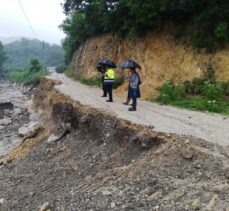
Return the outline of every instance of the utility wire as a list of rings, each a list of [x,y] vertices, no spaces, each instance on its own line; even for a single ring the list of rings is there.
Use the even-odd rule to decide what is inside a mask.
[[[31,30],[31,31],[36,38],[38,39],[38,38],[35,32],[29,19],[26,13],[22,4],[20,0],[18,0],[19,4],[21,9],[28,24]]]

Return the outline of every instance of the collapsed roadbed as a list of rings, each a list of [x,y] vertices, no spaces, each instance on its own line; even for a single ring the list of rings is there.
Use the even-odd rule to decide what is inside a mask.
[[[113,114],[102,110],[83,105],[60,93],[54,86],[60,82],[47,79],[42,79],[31,91],[34,112],[39,113],[42,123],[40,133],[35,137],[29,138],[4,158],[0,170],[0,210],[88,210],[194,210],[227,210],[229,206],[229,187],[228,183],[229,175],[229,168],[227,148],[188,136],[181,136],[153,131],[151,127],[134,124],[129,121],[118,118]]]

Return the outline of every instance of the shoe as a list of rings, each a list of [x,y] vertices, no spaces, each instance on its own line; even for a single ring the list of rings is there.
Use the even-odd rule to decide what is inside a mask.
[[[129,105],[129,103],[127,102],[123,102],[124,105]]]
[[[113,102],[113,100],[106,100],[106,102]]]
[[[136,111],[137,110],[136,107],[131,107],[127,110],[130,111]]]
[[[108,97],[106,95],[102,95],[101,97]]]

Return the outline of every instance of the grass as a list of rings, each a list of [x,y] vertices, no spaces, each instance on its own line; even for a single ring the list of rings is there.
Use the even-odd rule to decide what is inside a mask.
[[[149,101],[159,102],[163,104],[170,105],[182,108],[186,108],[192,110],[201,111],[205,111],[229,115],[229,98],[228,93],[229,83],[223,82],[225,83],[217,82],[210,82],[206,80],[197,80],[203,82],[199,83],[196,83],[197,79],[192,79],[194,80],[188,83],[186,82],[180,85],[171,82],[167,82],[158,88],[159,96],[155,99]]]
[[[8,72],[7,73],[6,75],[9,80],[17,83],[28,83],[40,78],[44,77],[48,74],[47,71],[42,70],[37,72],[31,72],[26,70],[22,70],[16,69],[18,70],[12,70]]]
[[[74,80],[76,80],[85,85],[95,87],[101,87],[102,83],[101,82],[101,76],[96,76],[91,78],[77,77],[74,75],[72,69],[69,67],[68,67],[65,72],[64,72],[66,76]],[[116,79],[115,77],[115,81],[113,87],[115,89],[116,89],[124,83],[124,78],[122,77],[117,77]]]

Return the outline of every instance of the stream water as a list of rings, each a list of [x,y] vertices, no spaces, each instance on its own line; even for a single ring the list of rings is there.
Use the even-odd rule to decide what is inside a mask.
[[[23,90],[22,88],[18,86],[5,81],[4,80],[0,80],[0,158],[5,155],[11,150],[20,144],[21,144],[22,140],[18,135],[18,129],[26,123],[28,122],[29,118],[29,116],[27,110],[28,97],[24,94],[23,95]]]

